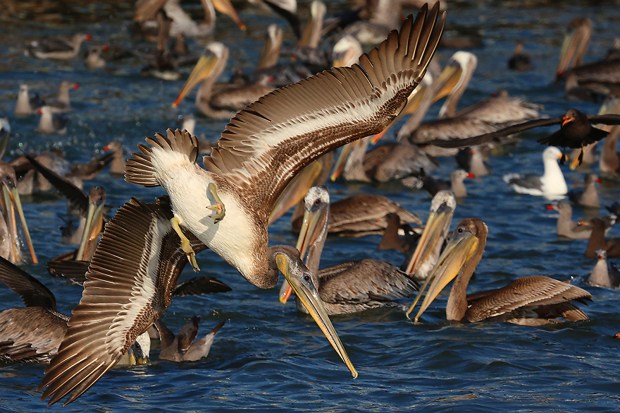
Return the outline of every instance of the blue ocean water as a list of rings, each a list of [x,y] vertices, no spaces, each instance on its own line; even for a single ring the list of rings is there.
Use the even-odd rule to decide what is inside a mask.
[[[259,290],[249,284],[212,252],[197,256],[203,274],[219,277],[234,289],[226,294],[175,299],[163,319],[175,331],[193,315],[201,316],[201,331],[206,333],[220,320],[228,320],[216,338],[209,358],[194,363],[178,364],[157,361],[157,348],[150,366],[112,370],[79,400],[67,407],[53,406],[54,411],[321,411],[500,411],[617,411],[620,404],[620,341],[612,337],[620,328],[620,292],[586,286],[584,280],[595,262],[582,256],[587,241],[560,240],[555,233],[556,216],[545,209],[544,199],[512,193],[500,178],[507,172],[542,172],[541,146],[534,140],[546,131],[529,132],[510,152],[490,159],[493,174],[468,182],[469,196],[458,205],[454,220],[475,216],[485,219],[490,231],[487,249],[469,291],[500,287],[516,277],[541,274],[563,279],[574,277],[576,284],[591,291],[594,301],[584,308],[591,321],[532,328],[493,323],[465,324],[445,322],[445,295],[427,311],[423,324],[413,326],[399,309],[375,310],[360,314],[332,318],[360,376],[354,380],[309,317],[297,313],[294,305],[279,305],[276,290]],[[112,139],[121,140],[130,152],[147,136],[175,125],[177,115],[193,112],[193,94],[176,110],[169,108],[184,80],[168,82],[140,75],[141,62],[135,59],[109,63],[105,70],[87,71],[80,60],[64,63],[37,60],[23,56],[24,44],[43,35],[89,32],[97,43],[109,42],[113,45],[143,44],[130,37],[132,6],[108,2],[80,2],[59,23],[28,13],[2,17],[3,32],[0,38],[0,116],[9,116],[14,133],[7,158],[60,145],[71,161],[87,161]],[[483,37],[485,47],[473,50],[479,58],[478,68],[460,107],[476,102],[501,88],[544,106],[544,113],[556,116],[573,107],[595,114],[598,104],[565,101],[562,85],[552,83],[565,25],[578,14],[593,19],[594,29],[587,61],[603,57],[617,35],[620,16],[617,2],[541,1],[479,1],[449,2],[447,36],[475,32]],[[74,107],[67,135],[42,135],[35,131],[37,118],[12,118],[12,110],[20,82],[43,94],[53,94],[61,80],[77,81],[82,88],[71,93]],[[258,55],[267,23],[277,23],[284,27],[287,41],[293,40],[283,20],[245,5],[240,14],[250,29],[243,35],[225,16],[218,21],[216,38],[231,46],[231,63],[250,71]],[[23,201],[40,262],[44,263],[71,247],[60,243],[60,216],[66,212],[66,200],[50,196]],[[43,365],[19,365],[0,368],[0,410],[31,411],[47,409],[37,389],[43,375]],[[329,238],[324,255],[323,266],[366,257],[383,258],[399,264],[403,258],[397,253],[376,251],[379,236],[359,239]],[[361,192],[385,194],[426,219],[431,197],[394,185],[377,186],[337,183],[328,185],[334,200]],[[108,192],[108,204],[117,209],[133,195],[149,201],[162,191],[138,187],[105,173],[85,185],[104,185]],[[82,289],[47,275],[44,264],[24,267],[45,283],[56,295],[61,310],[68,314],[79,301]],[[505,67],[517,39],[523,39],[536,68],[518,75]],[[295,243],[287,215],[270,228],[270,243]],[[198,117],[197,133],[216,139],[226,122]],[[603,205],[620,200],[618,182],[605,181],[599,188]],[[13,293],[0,289],[2,308],[23,305]],[[570,188],[582,185],[583,171],[564,170]],[[445,178],[456,165],[453,159],[444,158],[437,174]],[[454,50],[440,50],[436,58],[444,64]],[[329,2],[328,12],[344,8],[343,2]],[[201,50],[205,40],[191,40],[192,49]],[[182,278],[194,276],[187,268]],[[608,235],[617,237],[617,227]]]

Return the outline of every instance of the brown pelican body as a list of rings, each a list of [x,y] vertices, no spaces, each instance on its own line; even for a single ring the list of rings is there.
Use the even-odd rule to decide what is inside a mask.
[[[177,362],[190,361],[197,361],[208,356],[210,350],[214,340],[214,337],[225,323],[225,321],[221,322],[204,337],[198,340],[195,340],[198,330],[199,317],[192,317],[191,321],[184,325],[176,336],[165,326],[161,320],[156,320],[155,325],[159,333],[161,343],[159,359]]]
[[[411,277],[393,265],[385,261],[369,259],[353,262],[348,262],[319,270],[319,264],[327,234],[329,207],[329,195],[326,189],[319,187],[312,187],[305,198],[305,209],[303,226],[300,232],[297,245],[302,257],[307,254],[306,264],[310,270],[321,300],[328,314],[332,315],[359,312],[369,309],[395,305],[396,300],[410,296],[417,288],[417,282]],[[282,290],[280,301],[285,304],[292,290],[284,284]],[[307,312],[299,302],[298,309],[303,312]]]
[[[261,83],[215,83],[225,68],[229,53],[229,49],[220,42],[211,42],[206,46],[205,53],[200,59],[190,74],[186,83],[172,106],[176,108],[189,91],[196,85],[201,82],[195,101],[196,109],[201,113],[209,117],[219,119],[229,119],[238,111],[273,90],[271,86]]]
[[[605,250],[607,258],[613,258],[620,257],[620,238],[613,238],[605,239],[605,233],[607,226],[604,220],[598,218],[594,218],[590,220],[592,228],[591,234],[589,238],[585,253],[584,255],[588,258],[596,258],[596,250]]]
[[[0,363],[15,362],[25,362],[48,363],[52,357],[56,354],[67,329],[68,316],[60,313],[56,310],[56,301],[52,292],[32,276],[0,257],[0,282],[20,295],[26,307],[22,308],[12,308],[0,312]],[[131,346],[122,364],[145,364],[148,360],[150,345],[150,340],[148,336],[139,338],[138,343]]]
[[[588,284],[599,287],[610,288],[616,289],[620,287],[620,270],[614,265],[609,266],[607,260],[607,254],[604,248],[596,251],[597,262],[593,268],[590,275],[587,280]]]
[[[450,281],[454,280],[446,308],[447,320],[472,322],[485,321],[502,321],[525,325],[541,325],[557,322],[556,318],[561,317],[569,321],[587,320],[587,315],[574,305],[574,301],[583,301],[592,298],[588,292],[575,286],[544,276],[532,276],[520,278],[499,289],[467,295],[466,290],[474,271],[481,259],[485,247],[488,230],[486,224],[481,219],[471,218],[460,222],[433,271],[431,285],[415,318],[416,322],[432,302]]]
[[[66,37],[51,37],[31,42],[27,50],[30,55],[37,58],[42,59],[67,60],[75,58],[78,54],[84,41],[91,39],[91,35],[79,33],[68,38]]]
[[[329,207],[329,214],[328,233],[335,235],[349,237],[359,237],[371,235],[380,235],[387,227],[386,213],[396,213],[399,217],[402,223],[411,225],[413,224],[417,225],[421,224],[420,218],[415,214],[402,207],[397,203],[384,196],[367,194],[360,194],[348,197],[330,204]],[[292,222],[293,231],[297,232],[301,229],[302,217],[300,216]]]
[[[405,124],[397,134],[399,140],[408,139],[412,144],[423,145],[424,150],[435,156],[449,156],[456,155],[457,150],[435,147],[433,141],[452,140],[457,140],[490,132],[512,123],[537,117],[539,106],[526,102],[521,99],[508,96],[506,92],[501,92],[496,96],[457,111],[457,105],[469,82],[477,65],[477,59],[473,53],[459,51],[454,54],[444,70],[439,76],[434,87],[441,90],[447,87],[452,89],[440,111],[440,119],[425,122],[413,130],[411,125]]]

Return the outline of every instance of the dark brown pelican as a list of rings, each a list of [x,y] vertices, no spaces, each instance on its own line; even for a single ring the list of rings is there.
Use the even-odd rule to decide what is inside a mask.
[[[359,312],[369,309],[395,305],[396,300],[410,296],[417,288],[417,282],[409,275],[386,261],[369,259],[353,262],[348,262],[319,270],[319,265],[327,233],[329,210],[329,195],[326,189],[321,187],[312,187],[305,198],[305,210],[302,228],[299,235],[297,245],[302,258],[306,255],[306,263],[312,275],[312,281],[318,290],[320,298],[327,313],[331,315]],[[284,282],[280,295],[280,301],[285,304],[293,290]],[[300,311],[307,312],[299,302],[298,307]]]
[[[247,84],[243,83],[215,83],[225,68],[229,53],[228,47],[219,42],[211,42],[207,46],[203,55],[199,59],[178,96],[171,106],[177,107],[184,98],[187,93],[200,83],[202,83],[196,95],[195,104],[198,111],[207,116],[218,119],[229,119],[238,111],[269,92],[273,91],[273,87],[261,82]]]
[[[161,315],[170,304],[173,289],[181,272],[187,261],[187,255],[180,248],[179,240],[172,223],[173,214],[168,199],[164,198],[149,206],[133,199],[120,208],[116,215],[106,226],[103,236],[90,264],[81,301],[73,311],[66,334],[57,354],[52,360],[41,385],[44,389],[43,398],[49,398],[52,404],[70,394],[66,403],[72,402],[90,387],[115,364],[121,355],[138,335],[146,331]],[[349,360],[335,331],[318,300],[318,294],[304,278],[309,279],[308,271],[300,260],[297,249],[284,246],[270,247],[271,264],[276,271],[281,270],[295,290],[309,307],[309,311],[355,376],[356,372]],[[192,241],[183,235],[192,248],[198,251],[207,247],[196,238],[187,232]]]
[[[21,249],[22,244],[17,227],[16,211],[19,218],[25,239],[25,243],[28,247],[33,264],[38,263],[23,210],[19,193],[16,184],[17,180],[14,168],[10,165],[4,162],[0,161],[0,184],[2,188],[2,195],[0,201],[1,212],[0,217],[0,255],[13,263],[18,264],[23,263],[23,255]]]
[[[155,326],[158,330],[161,341],[159,359],[177,362],[190,361],[197,361],[208,356],[216,334],[226,322],[224,321],[219,323],[204,337],[198,340],[195,340],[198,330],[199,317],[192,317],[191,321],[184,325],[176,336],[167,327],[160,319],[155,322]]]
[[[67,322],[70,318],[56,310],[56,300],[52,292],[35,278],[0,256],[0,282],[21,296],[26,307],[6,309],[0,313],[0,363],[15,362],[27,362],[48,363],[56,353],[67,330]],[[137,342],[130,346],[126,354],[119,360],[123,364],[144,364],[148,362],[150,346],[150,338],[146,334],[137,338]]]
[[[562,317],[569,321],[587,320],[587,315],[572,303],[591,299],[590,293],[573,285],[544,276],[532,276],[520,278],[499,289],[467,295],[467,287],[485,249],[488,229],[482,219],[470,218],[460,222],[431,275],[432,279],[428,291],[414,320],[418,321],[420,317],[450,281],[455,280],[449,296],[446,308],[447,321],[457,321],[476,322],[485,320],[492,321],[502,321],[525,325],[541,325],[557,322],[556,318]],[[414,306],[407,312],[408,318]]]
[[[609,125],[620,125],[620,115],[613,114],[597,115],[587,115],[575,109],[570,109],[561,118],[550,118],[536,119],[513,125],[488,133],[463,139],[435,140],[430,143],[443,147],[451,148],[475,145],[491,142],[505,136],[542,126],[560,125],[560,129],[547,137],[539,139],[539,143],[552,146],[559,146],[565,148],[581,148],[582,150],[578,158],[579,165],[582,159],[584,146],[600,140],[607,136],[608,132],[591,125],[599,123]]]
[[[590,275],[587,280],[588,284],[599,287],[610,288],[620,288],[620,270],[614,265],[609,266],[607,260],[607,252],[603,249],[595,250],[596,254],[597,262],[593,268]]]
[[[584,255],[588,258],[595,258],[597,250],[601,249],[605,250],[608,258],[613,258],[620,257],[620,238],[605,238],[605,232],[607,228],[605,221],[599,218],[592,218],[590,221],[592,227],[592,231],[587,244],[586,250]]]
[[[41,39],[42,40],[33,41],[28,45],[27,52],[32,56],[41,59],[70,60],[78,55],[83,42],[92,38],[90,34],[84,34],[78,33],[69,38],[65,37],[49,37]]]
[[[504,175],[503,179],[516,193],[538,196],[543,196],[548,199],[559,199],[567,194],[568,188],[562,172],[557,162],[565,157],[557,147],[548,147],[542,153],[544,172],[542,176],[530,174],[524,175],[512,173]]]
[[[519,40],[516,44],[513,54],[508,61],[508,69],[522,72],[531,70],[532,66],[530,56],[523,52],[524,46],[523,40]]]
[[[353,195],[330,204],[330,211],[329,215],[330,219],[328,226],[328,233],[335,235],[347,237],[360,237],[370,235],[381,235],[387,226],[387,221],[385,215],[388,213],[397,213],[402,223],[421,225],[420,218],[415,214],[400,206],[399,204],[384,196],[367,194],[360,194],[358,195]],[[297,232],[301,229],[302,217],[292,220],[293,231]]]

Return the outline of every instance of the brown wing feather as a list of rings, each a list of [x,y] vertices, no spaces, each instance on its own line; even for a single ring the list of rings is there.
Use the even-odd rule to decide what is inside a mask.
[[[467,312],[467,321],[474,322],[502,315],[526,306],[540,306],[564,303],[572,300],[587,299],[591,298],[590,293],[576,286],[544,276],[531,276],[517,279],[506,286],[497,290],[492,294],[483,295],[471,305]]]
[[[25,305],[29,307],[41,307],[52,310],[56,310],[56,303],[54,295],[47,287],[30,275],[4,258],[0,256],[0,282],[4,284],[20,296]]]
[[[144,205],[133,199],[121,208],[106,228],[88,271],[81,303],[75,308],[68,324],[69,328],[57,354],[52,360],[41,385],[45,389],[43,396],[52,404],[70,394],[66,403],[72,402],[91,386],[116,363],[140,334],[145,331],[162,312],[164,297],[169,297],[175,281],[167,281],[166,277],[177,275],[180,269],[170,267],[167,258],[178,250],[179,239],[172,232],[169,221],[169,212],[161,207]],[[149,273],[153,259],[157,260],[157,273]]]
[[[408,96],[421,80],[434,53],[445,23],[445,15],[435,5],[429,14],[424,6],[414,22],[411,17],[406,20],[400,33],[392,32],[384,42],[368,54],[361,57],[359,65],[328,70],[296,84],[271,92],[236,115],[227,126],[211,156],[205,159],[205,166],[209,171],[228,176],[230,181],[244,187],[251,187],[257,199],[248,201],[269,206],[266,210],[270,211],[278,195],[297,172],[322,154],[351,141],[379,132],[397,116],[405,105]]]

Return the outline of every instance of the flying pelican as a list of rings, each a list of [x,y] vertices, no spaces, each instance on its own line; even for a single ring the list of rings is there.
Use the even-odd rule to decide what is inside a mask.
[[[153,205],[143,204],[134,199],[126,203],[106,226],[104,233],[89,267],[81,301],[74,310],[68,324],[68,330],[56,356],[52,359],[41,386],[44,390],[42,398],[50,398],[51,405],[69,394],[66,404],[72,402],[87,390],[114,365],[132,342],[158,319],[170,304],[173,290],[180,274],[187,261],[187,256],[179,247],[179,240],[173,227],[169,199],[163,198]],[[282,272],[308,307],[310,313],[355,377],[357,373],[350,361],[328,317],[318,301],[318,295],[309,281],[308,271],[300,260],[297,249],[285,246],[274,246],[269,249],[272,267]],[[194,250],[202,250],[207,247],[190,233],[183,236]]]
[[[52,292],[35,278],[0,256],[0,282],[21,296],[26,308],[11,308],[0,312],[0,362],[29,362],[48,363],[52,357],[56,354],[67,329],[68,316],[60,313],[56,310],[56,300]],[[119,358],[121,365],[147,364],[150,348],[150,339],[148,334],[143,334],[131,345],[126,353]]]
[[[369,309],[395,305],[396,300],[410,296],[417,288],[417,282],[409,275],[386,261],[369,259],[353,262],[348,262],[319,270],[319,265],[326,237],[329,217],[329,195],[326,189],[321,187],[312,187],[304,199],[305,210],[302,229],[299,235],[297,244],[301,257],[306,256],[306,264],[310,270],[313,282],[318,291],[324,307],[329,315],[359,312]],[[285,282],[280,291],[280,302],[286,303],[292,291],[291,287]],[[298,309],[303,312],[307,312],[302,305],[298,301]]]
[[[240,112],[231,120],[210,157],[204,158],[206,171],[196,165],[197,142],[195,137],[179,131],[146,139],[150,146],[141,145],[139,150],[126,164],[126,181],[145,186],[163,186],[171,197],[174,213],[172,224],[179,235],[181,225],[200,238],[212,250],[221,256],[255,286],[266,288],[273,287],[277,281],[277,273],[270,265],[267,231],[268,217],[278,196],[297,172],[324,153],[344,144],[380,131],[399,113],[406,103],[406,99],[422,78],[442,32],[446,16],[435,5],[430,12],[424,7],[416,19],[408,18],[399,33],[395,31],[378,47],[360,59],[360,64],[347,68],[335,68],[269,94]],[[196,269],[197,265],[187,238],[182,236],[183,249]]]
[[[461,220],[431,275],[432,279],[431,284],[418,312],[415,317],[416,322],[434,300],[450,281],[455,280],[449,296],[446,308],[447,321],[460,321],[475,322],[487,320],[492,321],[504,321],[524,325],[541,325],[557,322],[555,318],[562,317],[570,321],[587,320],[587,315],[573,304],[573,301],[582,301],[591,299],[590,293],[576,286],[544,276],[530,276],[514,280],[505,287],[498,289],[467,296],[466,292],[470,279],[482,257],[486,243],[488,228],[482,220],[475,218]],[[413,304],[407,312],[407,317],[414,308]]]

